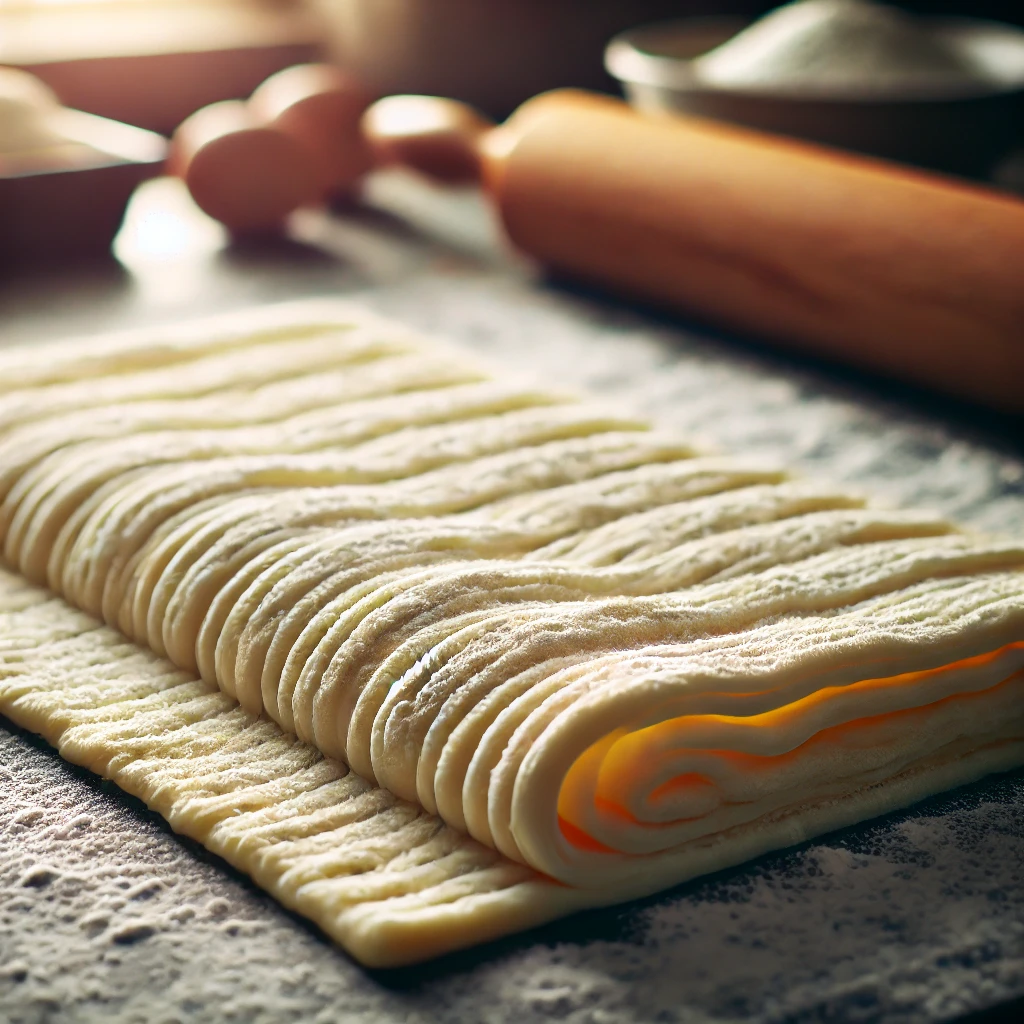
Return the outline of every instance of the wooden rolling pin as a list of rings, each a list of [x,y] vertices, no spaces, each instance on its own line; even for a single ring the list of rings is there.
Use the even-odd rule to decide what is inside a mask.
[[[1024,412],[1024,202],[1007,195],[928,173],[696,118],[640,116],[618,100],[562,90],[529,101],[496,130],[449,101],[436,100],[433,125],[401,115],[400,98],[392,97],[369,111],[363,127],[384,159],[405,161],[429,171],[447,147],[453,165],[473,158],[495,199],[508,235],[521,249],[553,268],[636,297],[680,310],[719,325],[1013,412]]]

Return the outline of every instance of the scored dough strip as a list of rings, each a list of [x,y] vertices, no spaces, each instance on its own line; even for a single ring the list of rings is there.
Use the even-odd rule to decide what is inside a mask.
[[[110,778],[322,928],[365,964],[401,965],[571,913],[643,895],[1024,762],[1024,543],[970,535],[931,514],[874,508],[859,497],[750,461],[701,453],[632,419],[493,375],[458,351],[340,303],[315,301],[112,338],[0,354],[0,532],[11,571],[0,570],[0,711],[57,745],[62,755]]]

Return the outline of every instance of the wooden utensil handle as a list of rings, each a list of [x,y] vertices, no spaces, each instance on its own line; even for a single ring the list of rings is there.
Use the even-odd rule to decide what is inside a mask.
[[[1014,412],[1024,412],[1024,203],[1009,196],[945,178],[698,119],[642,117],[613,99],[566,91],[531,100],[483,142],[484,171],[512,241],[550,267],[737,329]]]

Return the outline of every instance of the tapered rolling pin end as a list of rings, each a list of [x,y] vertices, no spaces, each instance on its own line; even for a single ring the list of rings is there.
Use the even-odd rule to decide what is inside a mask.
[[[481,140],[493,129],[494,123],[468,105],[439,97],[398,95],[385,98],[372,105],[363,116],[362,130],[373,152],[378,166],[401,165],[414,169],[439,182],[450,184],[467,184],[479,181],[481,174],[480,151]]]

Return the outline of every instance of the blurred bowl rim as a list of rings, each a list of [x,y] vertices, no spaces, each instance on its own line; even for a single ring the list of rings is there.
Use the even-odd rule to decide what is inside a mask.
[[[1000,21],[963,17],[921,17],[933,31],[963,47],[970,48],[975,59],[980,59],[1002,80],[982,81],[966,89],[962,83],[951,83],[949,88],[916,89],[903,86],[888,91],[878,88],[854,89],[821,83],[817,86],[729,86],[703,80],[693,67],[694,61],[753,23],[751,19],[731,17],[692,17],[647,23],[617,34],[605,49],[605,69],[623,84],[649,87],[681,93],[711,93],[753,100],[878,105],[949,103],[1001,98],[1024,92],[1024,29]],[[690,39],[695,49],[692,56],[675,56],[659,51],[658,41]]]

